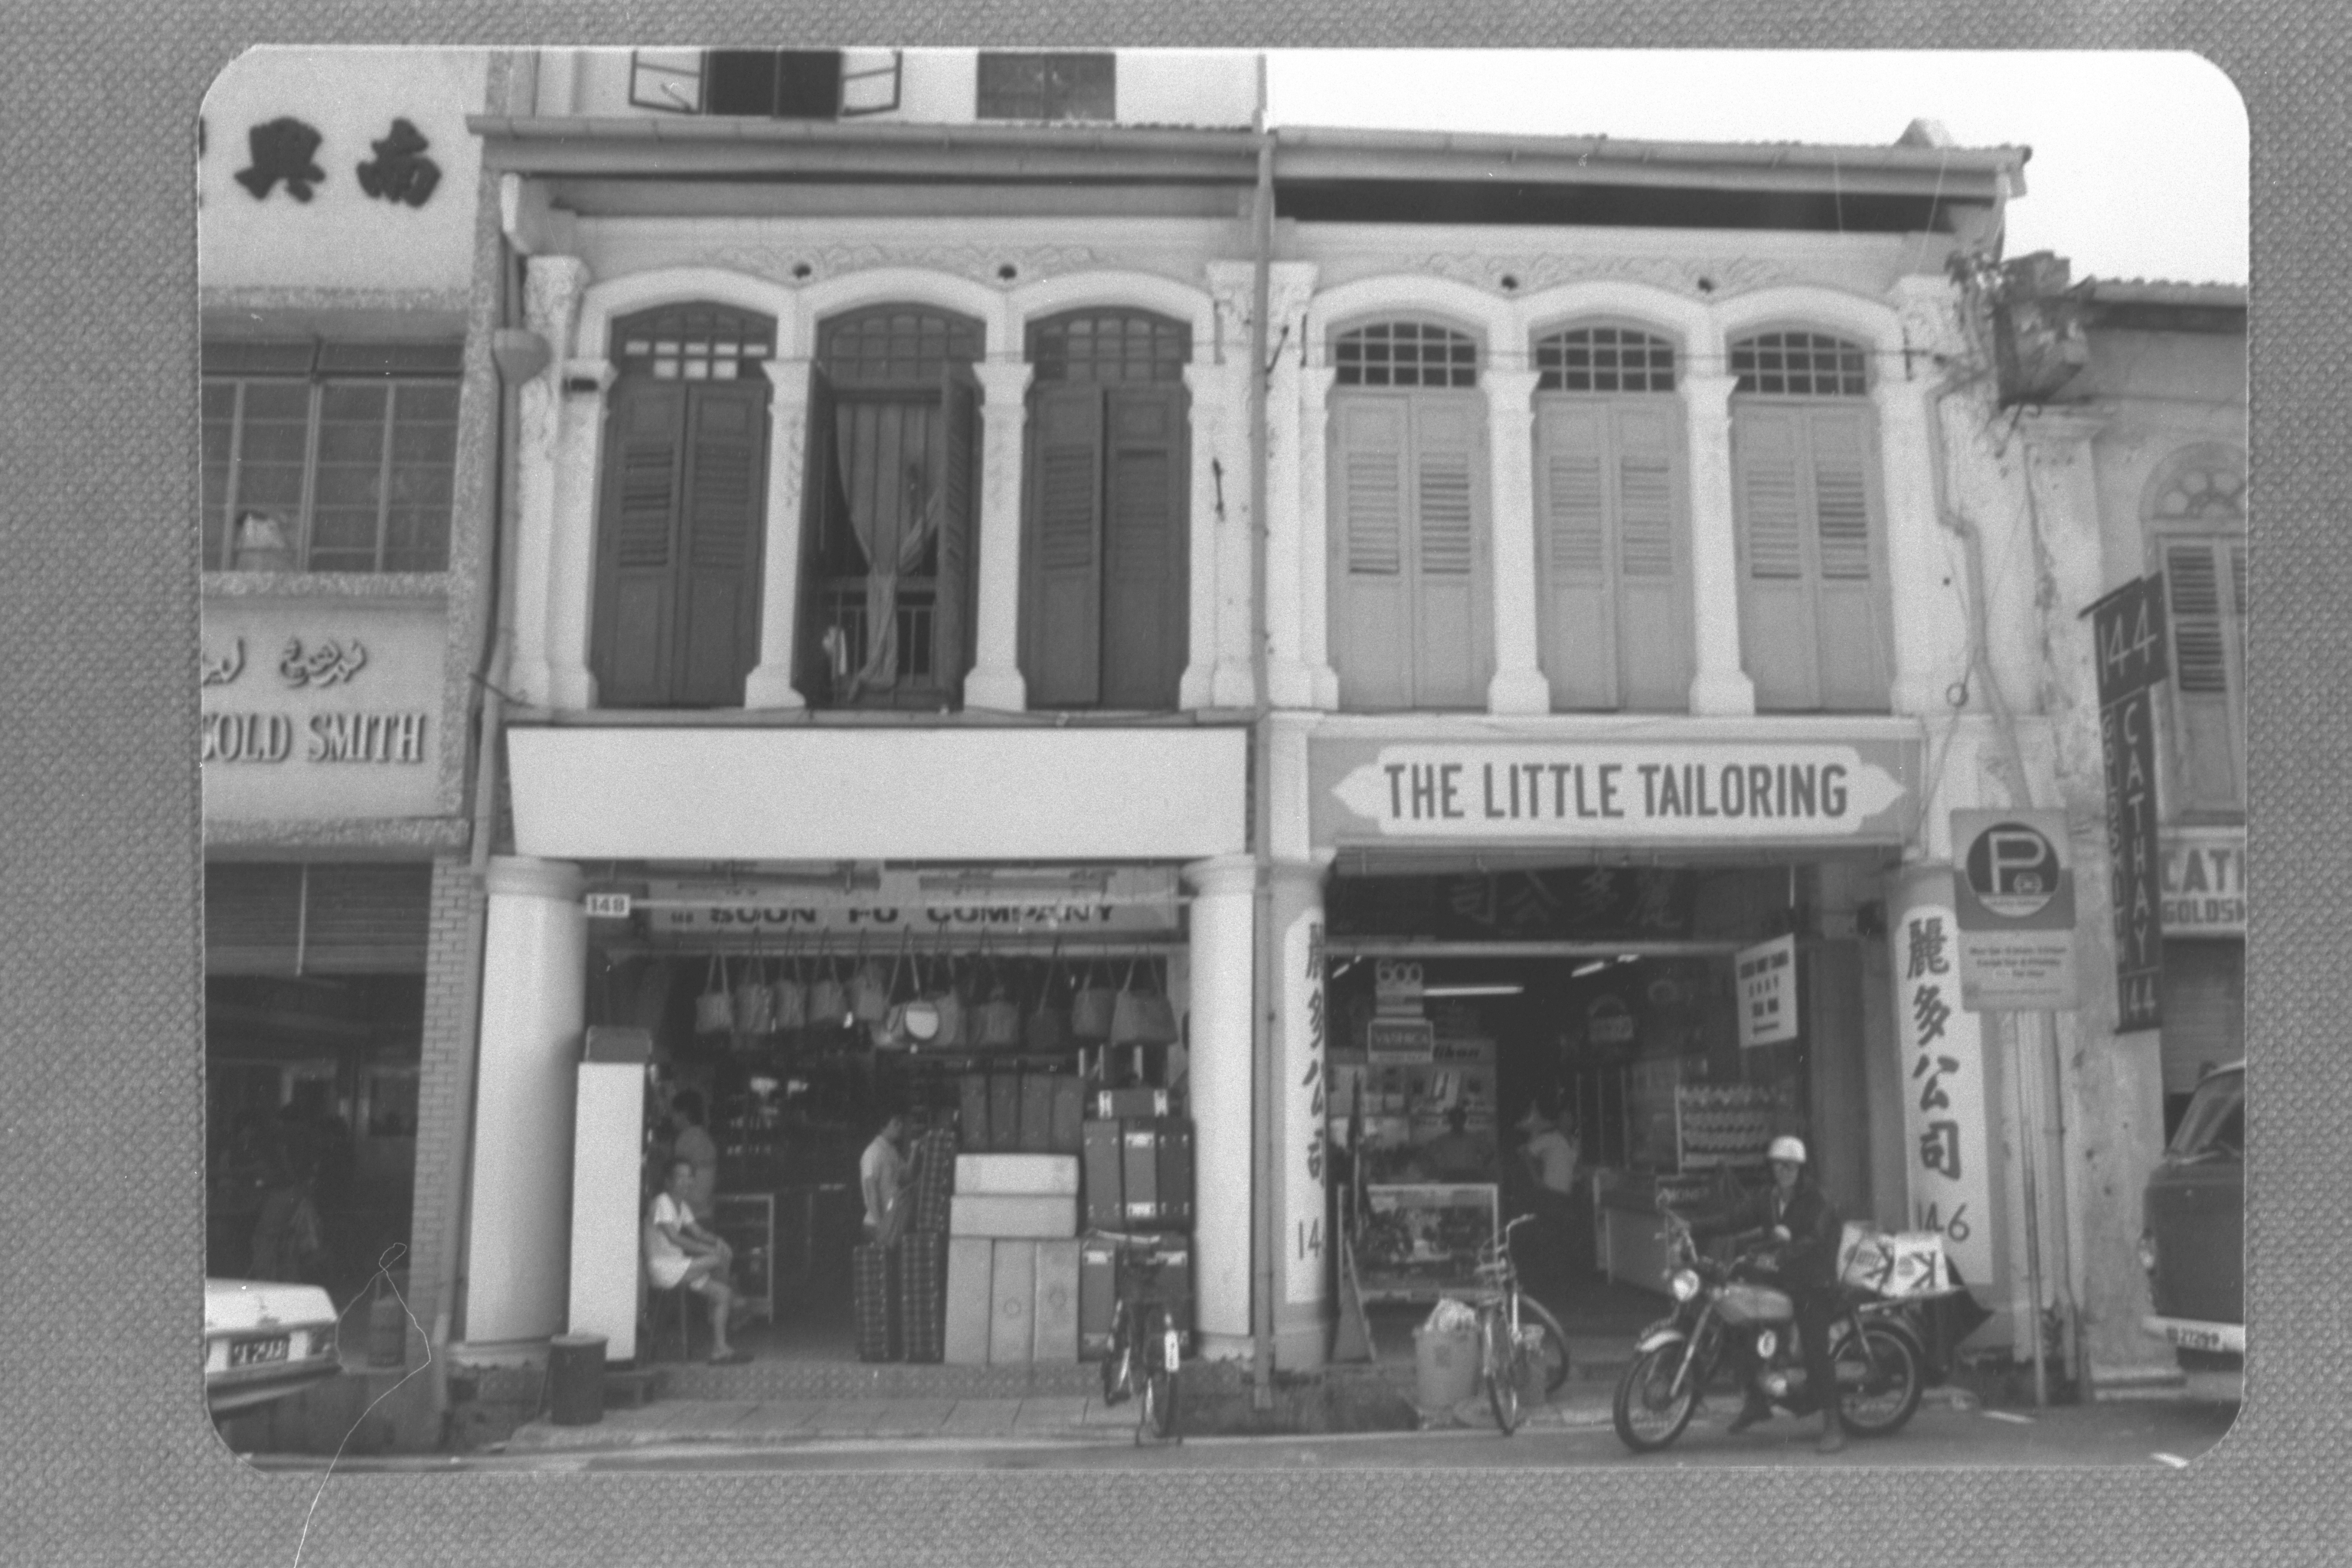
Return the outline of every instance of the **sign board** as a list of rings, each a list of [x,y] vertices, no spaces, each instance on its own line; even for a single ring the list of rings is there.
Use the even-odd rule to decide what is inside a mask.
[[[2066,821],[2063,809],[1956,810],[1952,815],[1952,839],[1957,865],[1955,899],[1963,1006],[1969,1011],[2074,1011],[2079,1006],[2074,874],[2066,860]]]
[[[1790,1043],[1799,1037],[1799,1022],[1794,935],[1785,935],[1739,951],[1735,956],[1738,1013],[1737,1036],[1742,1048]]]
[[[2162,863],[2160,927],[2167,935],[2195,937],[2220,936],[2243,937],[2247,928],[2248,904],[2244,831],[2241,827],[2207,830],[2185,829],[2161,835]]]
[[[215,598],[204,605],[200,677],[200,741],[205,816],[215,820],[429,818],[439,811],[446,617],[439,605],[360,605],[311,599]]]
[[[1480,1248],[1494,1242],[1497,1220],[1497,1188],[1490,1184],[1366,1184],[1364,1215],[1353,1245],[1360,1285],[1368,1300],[1433,1300],[1444,1295],[1472,1293],[1479,1288],[1476,1268]]]
[[[2125,584],[2085,610],[2093,625],[2105,760],[2119,1033],[2159,1027],[2162,957],[2162,876],[2156,807],[2156,767],[2152,686],[2169,677],[2163,578],[2159,574]]]
[[[1382,959],[1375,963],[1375,1005],[1380,1013],[1418,1016],[1423,1004],[1424,969],[1420,963]]]
[[[1908,838],[1916,816],[1919,749],[1916,741],[1871,738],[1843,742],[1738,741],[1691,743],[1484,741],[1474,742],[1394,742],[1342,735],[1310,740],[1311,832],[1318,845],[1378,842],[1675,844],[1702,842],[1845,844],[1899,843]]]
[[[1896,1038],[1906,1127],[1907,1184],[1912,1208],[1910,1229],[1940,1233],[1948,1251],[1970,1282],[1995,1279],[1991,1238],[1994,1226],[1990,1161],[1991,1137],[1982,1019],[1960,1005],[1953,872],[1942,865],[1905,868],[1893,930]]]
[[[1375,1016],[1367,1022],[1367,1058],[1374,1063],[1430,1063],[1434,1059],[1435,1043],[1433,1024],[1424,1018],[1392,1016]]]
[[[642,902],[655,935],[758,939],[763,943],[818,935],[881,938],[953,934],[1159,934],[1178,929],[1180,907],[1175,870],[1169,868],[1116,867],[1071,872],[929,872],[901,868],[884,868],[871,886],[764,886],[718,879],[653,879]]]

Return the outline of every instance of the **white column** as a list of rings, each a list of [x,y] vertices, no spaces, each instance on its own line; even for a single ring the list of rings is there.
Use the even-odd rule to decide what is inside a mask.
[[[1894,668],[1889,703],[1898,715],[1945,711],[1948,689],[1968,676],[1967,583],[1963,541],[1942,532],[1938,521],[1935,447],[1929,436],[1931,383],[1903,379],[1891,365],[1872,390],[1885,500]],[[2032,704],[2032,681],[2017,682],[2013,671],[2003,686],[2013,706]],[[2011,553],[1989,536],[1979,541],[1989,571]],[[2031,551],[2021,560],[2031,574]]]
[[[1328,494],[1329,398],[1337,371],[1327,365],[1308,365],[1299,372],[1299,465],[1297,474],[1298,555],[1301,587],[1301,658],[1310,674],[1312,707],[1322,711],[1336,711],[1339,705],[1339,680],[1329,661],[1328,619],[1329,586],[1329,502]]]
[[[1306,581],[1309,572],[1305,547],[1309,526],[1304,511],[1304,476],[1308,463],[1309,436],[1300,407],[1307,312],[1316,272],[1311,265],[1287,263],[1275,267],[1270,282],[1266,378],[1266,596],[1269,701],[1276,708],[1312,707],[1315,683],[1304,636],[1307,622]],[[1257,368],[1245,366],[1244,374],[1260,374]]]
[[[547,644],[550,673],[549,703],[562,710],[588,710],[598,705],[597,687],[591,668],[597,516],[606,395],[617,374],[616,366],[604,359],[580,359],[564,366],[564,411],[558,449],[551,545]]]
[[[1532,396],[1540,376],[1536,371],[1487,369],[1481,376],[1486,393],[1489,452],[1492,619],[1496,668],[1488,689],[1488,711],[1496,714],[1541,714],[1550,710],[1549,685],[1540,669],[1536,616],[1537,567],[1532,466]]]
[[[975,633],[975,663],[965,680],[964,704],[967,709],[1025,711],[1025,683],[1019,668],[1022,506],[1027,389],[1032,371],[1029,363],[984,363],[974,367],[983,393],[982,475],[978,552],[980,578]]]
[[[806,703],[793,683],[801,555],[801,527],[809,390],[809,362],[801,358],[766,361],[761,366],[772,385],[762,572],[760,659],[746,678],[744,705],[748,709],[802,709]]]
[[[584,1016],[586,932],[581,873],[568,863],[499,856],[489,862],[473,1159],[468,1190],[466,1335],[476,1342],[543,1338],[564,1331],[569,1283],[569,1218],[576,1064]]]
[[[1203,1356],[1244,1357],[1252,1351],[1251,1300],[1254,910],[1255,863],[1248,856],[1229,856],[1189,865],[1184,875],[1194,894],[1191,913],[1190,1108],[1195,1128],[1196,1203],[1193,1264],[1195,1295]]]
[[[1328,1023],[1324,984],[1325,931],[1322,885],[1325,866],[1313,861],[1278,860],[1272,866],[1272,921],[1276,972],[1272,978],[1274,1029],[1269,1044],[1274,1079],[1273,1239],[1275,1251],[1274,1331],[1276,1365],[1286,1371],[1315,1370],[1325,1363],[1332,1310],[1326,1277],[1333,1243],[1326,1224]]]
[[[1752,715],[1755,710],[1754,686],[1742,668],[1738,564],[1734,508],[1729,399],[1737,380],[1731,376],[1691,375],[1682,380],[1689,468],[1694,653],[1694,670],[1688,703],[1693,716]]]
[[[550,671],[548,624],[557,485],[557,463],[564,411],[564,377],[582,294],[590,279],[586,263],[572,256],[532,258],[527,264],[523,301],[525,323],[550,344],[550,363],[520,388],[516,492],[511,526],[516,529],[516,580],[512,586],[512,658],[509,676],[511,689],[529,703],[549,702]]]
[[[1180,709],[1243,708],[1252,703],[1249,636],[1252,617],[1248,431],[1245,381],[1241,365],[1198,357],[1183,370],[1190,398],[1189,655],[1179,694]]]

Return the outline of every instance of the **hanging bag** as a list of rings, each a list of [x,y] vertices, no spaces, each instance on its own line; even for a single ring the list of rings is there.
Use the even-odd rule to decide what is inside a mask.
[[[943,1048],[966,1048],[969,1045],[970,1012],[957,985],[953,954],[942,954],[940,960],[940,972],[935,978],[936,988],[930,999],[940,1019],[937,1042]]]
[[[1132,987],[1139,961],[1131,961],[1126,980],[1117,996],[1108,1040],[1117,1045],[1154,1045],[1173,1043],[1180,1038],[1172,1006],[1166,995],[1152,992],[1138,992]]]
[[[848,1011],[844,989],[825,952],[830,932],[822,932],[820,936],[814,969],[815,975],[809,987],[807,1016],[811,1026],[836,1026]]]
[[[988,952],[988,933],[983,930],[979,957],[975,964],[974,996],[986,998],[974,1003],[975,1047],[991,1050],[1016,1048],[1023,1043],[1019,1005],[1011,1000],[1003,983],[1001,960],[992,958]]]
[[[1100,1042],[1109,1038],[1114,1019],[1116,994],[1101,984],[1094,963],[1088,963],[1081,984],[1073,996],[1070,1007],[1069,1032],[1073,1039],[1084,1042]]]
[[[890,1005],[889,983],[878,963],[861,957],[855,969],[850,988],[850,1007],[858,1021],[871,1025],[881,1023],[887,1016]],[[858,950],[861,956],[865,950],[865,937],[861,932]]]
[[[779,976],[771,984],[772,1024],[777,1033],[799,1030],[807,1023],[807,988],[801,976],[798,960],[788,953],[792,942],[787,939],[787,953],[778,958]]]
[[[773,1032],[772,997],[758,950],[758,934],[755,927],[751,952],[740,974],[739,984],[733,989],[733,1025],[739,1046],[742,1041],[765,1036]]]
[[[710,958],[707,971],[705,991],[697,998],[695,1031],[698,1035],[725,1034],[731,1030],[733,1024],[732,1005],[723,957],[715,953]]]
[[[1065,1051],[1070,1044],[1067,1013],[1055,1005],[1055,982],[1057,972],[1060,940],[1057,932],[1032,1007],[1023,1026],[1023,1047],[1025,1051],[1041,1055]]]

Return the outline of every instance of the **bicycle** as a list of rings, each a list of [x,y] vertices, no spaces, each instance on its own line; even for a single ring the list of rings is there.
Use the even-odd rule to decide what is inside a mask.
[[[1134,1441],[1140,1446],[1147,1431],[1159,1439],[1176,1437],[1182,1334],[1159,1285],[1163,1261],[1143,1250],[1152,1238],[1106,1233],[1118,1245],[1111,1343],[1100,1367],[1105,1405],[1115,1405],[1139,1394],[1139,1421]]]
[[[1495,1240],[1482,1246],[1475,1271],[1480,1289],[1473,1302],[1477,1316],[1481,1376],[1500,1431],[1508,1436],[1521,1425],[1521,1399],[1532,1364],[1541,1364],[1546,1397],[1558,1392],[1570,1373],[1567,1337],[1557,1319],[1521,1287],[1510,1245],[1512,1232],[1536,1216],[1525,1214],[1512,1218]]]

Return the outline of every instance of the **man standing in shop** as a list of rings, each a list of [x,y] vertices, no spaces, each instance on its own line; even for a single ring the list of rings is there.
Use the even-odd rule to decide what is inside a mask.
[[[887,1246],[896,1239],[899,1231],[906,1179],[905,1163],[898,1146],[905,1133],[905,1117],[895,1112],[890,1114],[859,1159],[859,1172],[867,1240],[874,1245]]]
[[[1570,1239],[1574,1232],[1573,1192],[1580,1150],[1571,1130],[1562,1124],[1552,1106],[1539,1095],[1517,1126],[1529,1136],[1519,1152],[1529,1177],[1529,1205],[1537,1217],[1536,1231],[1540,1235],[1548,1268],[1557,1268],[1559,1288],[1565,1289],[1571,1277]]]

